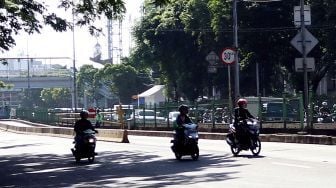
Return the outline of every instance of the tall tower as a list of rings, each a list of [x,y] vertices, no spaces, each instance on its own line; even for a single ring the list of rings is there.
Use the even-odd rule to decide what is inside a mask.
[[[121,63],[121,58],[123,57],[122,48],[122,19],[114,20],[109,19],[107,24],[108,34],[108,58],[112,64],[117,64]]]

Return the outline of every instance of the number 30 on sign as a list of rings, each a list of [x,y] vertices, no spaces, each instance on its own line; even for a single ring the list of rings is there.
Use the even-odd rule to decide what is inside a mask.
[[[223,62],[223,63],[227,64],[231,64],[235,62],[235,54],[236,52],[234,48],[224,48],[224,49],[221,54],[221,59]]]

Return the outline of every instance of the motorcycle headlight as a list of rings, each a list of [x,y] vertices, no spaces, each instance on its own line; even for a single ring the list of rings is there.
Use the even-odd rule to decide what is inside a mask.
[[[89,143],[94,143],[95,141],[95,139],[94,138],[90,138],[89,141]]]

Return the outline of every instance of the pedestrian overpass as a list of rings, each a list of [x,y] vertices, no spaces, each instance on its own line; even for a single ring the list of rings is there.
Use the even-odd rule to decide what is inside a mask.
[[[30,78],[24,77],[0,77],[0,81],[3,81],[4,83],[12,86],[11,89],[15,90],[19,89],[36,88],[73,88],[73,78],[69,76],[70,77],[62,77],[51,76],[47,77],[28,77]]]
[[[10,85],[10,88],[1,88],[2,93],[0,94],[0,98],[5,99],[3,92],[19,92],[24,89],[47,88],[68,88],[73,91],[74,83],[72,70],[68,69],[59,69],[53,70],[47,69],[49,70],[35,70],[29,73],[25,71],[5,70],[0,70],[0,81],[3,81],[6,85]],[[109,90],[107,86],[102,86],[98,92],[106,99],[104,100],[110,99],[114,99],[116,98]],[[1,106],[1,100],[0,103]]]

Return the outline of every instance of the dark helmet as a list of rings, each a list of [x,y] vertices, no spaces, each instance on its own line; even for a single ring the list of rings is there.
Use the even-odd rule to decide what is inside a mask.
[[[188,113],[189,107],[185,105],[180,105],[178,109],[179,112],[181,113],[185,112]]]
[[[247,105],[247,100],[242,98],[238,100],[237,103],[238,106],[241,107],[245,105]]]
[[[85,119],[88,118],[89,113],[87,112],[89,111],[84,110],[80,112],[80,117]]]

